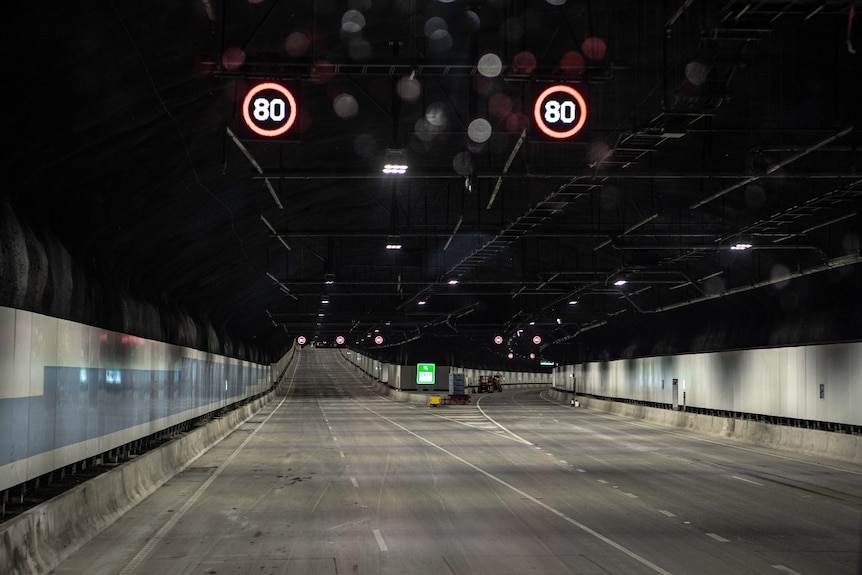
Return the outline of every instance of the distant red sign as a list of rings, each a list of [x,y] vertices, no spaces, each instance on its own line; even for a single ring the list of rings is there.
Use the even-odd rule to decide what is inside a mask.
[[[337,345],[343,345],[345,342],[345,338],[342,336],[340,335],[336,337],[336,341],[335,339]]]
[[[307,343],[307,339],[305,336],[299,335],[296,340],[299,345],[304,345]]]

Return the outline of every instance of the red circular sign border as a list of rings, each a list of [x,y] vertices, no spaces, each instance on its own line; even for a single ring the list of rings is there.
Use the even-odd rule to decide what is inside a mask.
[[[554,85],[544,90],[535,101],[534,108],[534,118],[538,127],[545,135],[557,139],[562,139],[570,137],[576,134],[582,129],[587,117],[587,108],[586,103],[582,95],[575,89],[567,85]],[[551,94],[557,92],[563,92],[573,97],[580,107],[582,112],[579,120],[575,126],[566,132],[558,132],[550,129],[542,120],[541,105],[545,98]]]
[[[242,114],[247,127],[260,136],[269,137],[276,137],[285,133],[292,127],[295,122],[297,114],[297,108],[295,99],[291,92],[285,87],[279,84],[272,82],[265,82],[255,86],[248,92],[243,101]],[[290,114],[284,125],[274,130],[265,130],[257,126],[249,115],[248,108],[251,99],[259,93],[267,89],[274,90],[282,94],[287,99],[290,106]]]

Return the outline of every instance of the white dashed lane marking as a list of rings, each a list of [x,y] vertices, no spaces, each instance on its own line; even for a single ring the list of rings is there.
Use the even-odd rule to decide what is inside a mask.
[[[381,552],[387,552],[388,548],[385,542],[379,529],[373,529],[373,533],[376,540],[379,548]]]
[[[733,475],[732,478],[748,483],[759,486],[763,486],[763,484],[749,479],[744,478],[739,476]]]

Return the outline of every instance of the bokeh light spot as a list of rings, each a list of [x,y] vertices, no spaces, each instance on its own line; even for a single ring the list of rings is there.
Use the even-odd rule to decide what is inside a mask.
[[[295,57],[300,56],[306,52],[310,46],[310,40],[308,36],[301,32],[293,32],[286,38],[284,43],[287,53],[291,56]]]
[[[576,77],[581,75],[585,68],[585,61],[583,55],[577,51],[568,51],[561,57],[560,64],[560,68],[563,73],[564,74],[571,77]]]
[[[453,44],[453,39],[450,33],[446,30],[438,30],[433,32],[429,38],[429,47],[432,51],[439,52],[445,52],[451,49]]]
[[[469,10],[464,13],[464,19],[465,17],[467,27],[473,31],[478,31],[480,28],[481,20],[478,14],[475,11]]]
[[[436,32],[443,31],[448,31],[448,26],[446,22],[443,18],[439,17],[431,17],[425,22],[424,29],[424,33],[427,38],[431,38]]]
[[[692,60],[685,65],[685,75],[688,82],[695,86],[701,86],[706,82],[710,69],[707,63],[700,60]]]
[[[357,10],[347,10],[342,17],[342,30],[348,33],[358,33],[363,29],[366,23],[365,16]]]
[[[241,67],[245,61],[246,55],[242,49],[238,47],[229,47],[224,52],[222,56],[222,63],[226,70],[235,70]]]
[[[471,141],[478,143],[484,143],[492,136],[492,128],[490,123],[484,118],[477,118],[470,123],[468,127],[468,136]]]
[[[499,76],[502,71],[502,62],[499,56],[493,53],[489,53],[482,56],[479,60],[477,68],[479,73],[484,76],[492,78]]]
[[[532,52],[526,51],[522,51],[515,55],[512,62],[512,72],[516,74],[528,75],[534,73],[537,63],[536,57]]]
[[[434,102],[426,109],[425,119],[431,124],[441,128],[446,126],[447,121],[445,105],[439,102]]]
[[[343,119],[349,119],[354,117],[358,114],[359,108],[357,101],[351,94],[339,94],[333,102],[333,108],[336,114]]]
[[[454,156],[453,161],[453,169],[458,174],[465,177],[471,174],[473,170],[472,154],[467,151],[462,151]]]
[[[783,290],[788,286],[790,277],[790,269],[781,264],[775,264],[770,271],[770,280],[774,282],[773,287],[778,290]]]
[[[606,43],[602,38],[596,37],[588,37],[583,42],[581,48],[583,55],[588,59],[595,61],[604,59],[606,52]]]
[[[412,76],[407,76],[400,79],[396,86],[396,90],[400,98],[405,101],[414,101],[418,99],[421,94],[421,83]]]
[[[373,52],[372,44],[364,38],[355,38],[348,43],[348,52],[351,58],[356,61],[360,61],[369,59]]]

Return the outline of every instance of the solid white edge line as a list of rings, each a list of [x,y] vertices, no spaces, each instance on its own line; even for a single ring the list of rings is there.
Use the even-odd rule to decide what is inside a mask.
[[[152,552],[156,545],[160,543],[174,526],[203,494],[208,488],[256,435],[259,431],[282,406],[287,400],[287,393],[279,403],[234,451],[183,504],[170,518],[147,542],[119,573],[119,575],[128,575],[140,566]],[[184,470],[194,461],[209,450],[208,448],[192,460],[179,471]],[[298,368],[299,360],[297,360],[294,370],[294,376]],[[293,386],[293,379],[288,389]],[[246,423],[252,416],[241,423]]]
[[[479,402],[486,396],[483,396],[476,400],[476,406],[480,413],[490,422],[501,429],[508,434],[527,445],[533,445],[532,443],[525,439],[512,432],[492,418],[486,414],[486,412],[480,407]]]

